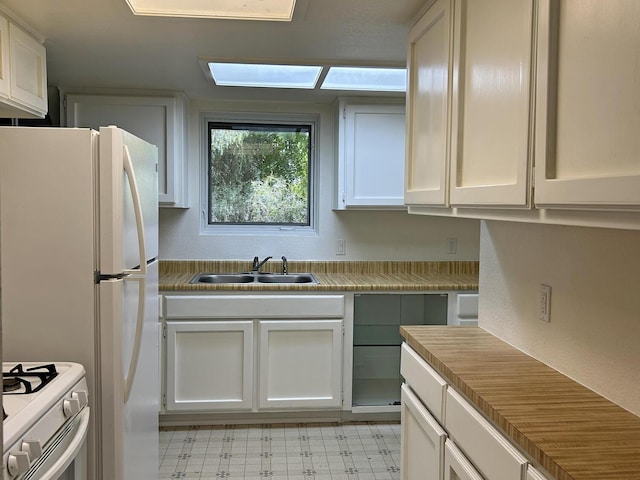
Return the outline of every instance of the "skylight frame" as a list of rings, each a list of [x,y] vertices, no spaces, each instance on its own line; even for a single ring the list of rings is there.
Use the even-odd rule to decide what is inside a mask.
[[[245,0],[241,2],[234,0],[124,0],[135,15],[152,16],[206,18],[236,20],[288,21],[292,21],[296,0]]]

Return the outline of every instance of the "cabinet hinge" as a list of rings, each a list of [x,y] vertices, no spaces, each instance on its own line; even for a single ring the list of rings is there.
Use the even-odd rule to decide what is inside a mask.
[[[535,172],[536,174],[535,167],[536,169],[535,165],[532,169],[532,177],[531,184],[532,188],[535,188],[535,176],[536,178]]]
[[[162,399],[162,405],[163,409],[166,409],[167,404],[166,399],[166,394],[163,394]]]
[[[167,326],[165,325],[163,325],[163,338],[166,339],[167,337]]]
[[[346,108],[343,108],[343,119],[346,119],[347,117]]]

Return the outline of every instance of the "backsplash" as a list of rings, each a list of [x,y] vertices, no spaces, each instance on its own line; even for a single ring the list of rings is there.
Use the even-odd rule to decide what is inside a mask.
[[[412,274],[462,274],[477,275],[479,271],[479,262],[472,261],[448,262],[408,261],[288,261],[288,271],[295,272],[330,273],[381,274],[407,273]],[[237,260],[195,260],[191,261],[177,260],[160,260],[160,274],[169,274],[207,272],[243,272],[252,270],[252,262]],[[267,272],[279,272],[282,268],[282,262],[273,260],[266,263],[260,270]]]

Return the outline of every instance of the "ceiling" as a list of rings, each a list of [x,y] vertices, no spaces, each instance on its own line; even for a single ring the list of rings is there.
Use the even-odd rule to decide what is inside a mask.
[[[331,100],[337,92],[318,92],[230,87],[217,87],[206,78],[199,61],[208,58],[294,62],[320,61],[347,64],[353,63],[405,65],[408,26],[424,4],[426,0],[298,0],[292,22],[273,22],[134,16],[124,0],[0,0],[0,4],[5,6],[44,37],[48,60],[48,84],[64,88],[87,88],[173,90],[184,91],[191,98],[298,100]]]

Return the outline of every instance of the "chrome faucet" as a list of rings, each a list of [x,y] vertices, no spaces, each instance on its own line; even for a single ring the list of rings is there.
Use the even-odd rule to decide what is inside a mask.
[[[287,260],[285,256],[283,256],[281,257],[282,261],[282,274],[288,274],[288,265]]]
[[[257,256],[253,258],[253,262],[252,271],[255,272],[259,272],[260,268],[270,259],[273,257],[269,256],[265,258],[265,259],[260,262],[258,257]]]

